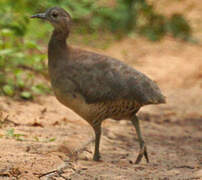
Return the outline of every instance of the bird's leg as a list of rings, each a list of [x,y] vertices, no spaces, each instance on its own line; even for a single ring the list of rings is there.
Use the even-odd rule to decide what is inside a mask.
[[[135,115],[132,119],[132,123],[134,126],[136,130],[137,135],[140,146],[140,151],[136,160],[135,163],[138,164],[141,160],[144,154],[144,156],[148,164],[149,160],[147,152],[147,149],[141,134],[141,132],[139,124],[139,120],[137,116]]]
[[[101,131],[101,125],[97,125],[93,127],[95,134],[95,147],[93,159],[95,161],[99,161],[100,157],[99,148],[100,141]]]

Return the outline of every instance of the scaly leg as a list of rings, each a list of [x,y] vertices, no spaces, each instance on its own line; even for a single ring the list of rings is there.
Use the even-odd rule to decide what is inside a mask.
[[[99,148],[100,141],[101,131],[101,125],[95,125],[97,126],[93,127],[95,134],[95,147],[93,159],[95,161],[99,161],[100,157]]]
[[[137,158],[135,162],[135,164],[138,164],[141,160],[144,154],[144,156],[148,164],[149,160],[147,152],[147,149],[141,134],[141,132],[139,124],[139,120],[137,116],[135,114],[134,116],[131,121],[132,121],[132,123],[134,126],[135,127],[138,138],[138,139],[140,146],[140,151]]]

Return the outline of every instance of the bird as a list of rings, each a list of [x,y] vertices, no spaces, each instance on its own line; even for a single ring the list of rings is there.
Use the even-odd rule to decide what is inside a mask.
[[[143,106],[151,104],[159,104],[166,103],[166,100],[160,89],[155,82],[145,75],[132,67],[117,59],[109,56],[77,48],[73,48],[68,42],[72,21],[71,15],[64,9],[60,7],[53,7],[48,9],[44,12],[33,15],[31,18],[38,18],[47,21],[52,25],[54,29],[48,44],[48,70],[53,91],[56,97],[64,106],[68,107],[87,121],[94,131],[95,137],[95,142],[93,158],[94,161],[100,161],[101,158],[99,149],[102,129],[101,126],[103,121],[108,118],[116,120],[129,120],[135,128],[140,148],[138,155],[135,161],[136,165],[145,157],[147,164],[149,161],[146,144],[142,136],[139,120],[137,113]]]

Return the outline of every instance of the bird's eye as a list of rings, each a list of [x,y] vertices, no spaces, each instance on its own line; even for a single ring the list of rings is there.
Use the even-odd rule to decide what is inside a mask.
[[[52,17],[57,18],[58,16],[59,15],[55,12],[53,12],[52,15]]]

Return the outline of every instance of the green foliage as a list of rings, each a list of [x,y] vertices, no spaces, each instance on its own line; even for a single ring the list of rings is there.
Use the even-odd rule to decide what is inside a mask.
[[[32,99],[33,97],[31,93],[32,92],[27,91],[23,91],[20,95],[23,99]]]
[[[4,88],[2,88],[4,93],[9,96],[13,96],[14,95],[14,91],[13,87],[7,84],[2,87]]]
[[[4,138],[3,137],[16,140],[19,141],[27,141],[28,139],[28,138],[25,134],[15,133],[15,129],[13,128],[9,129],[8,129],[5,134],[6,135],[0,135],[0,138]],[[48,137],[44,139],[39,139],[39,137],[35,136],[32,140],[30,137],[30,140],[38,142],[42,142],[47,143],[56,141],[56,138],[53,137],[49,138]]]
[[[48,34],[51,30],[49,24],[42,21],[30,21],[30,16],[35,13],[44,11],[48,8],[54,6],[59,6],[65,8],[72,16],[76,30],[75,32],[79,38],[82,34],[82,42],[87,43],[90,41],[95,41],[103,38],[100,33],[110,32],[110,31],[119,36],[133,32],[135,32],[153,41],[160,40],[164,35],[169,34],[177,38],[185,40],[189,40],[191,33],[191,28],[183,16],[179,14],[175,14],[169,18],[155,12],[153,6],[147,3],[146,0],[117,0],[113,6],[107,5],[104,1],[86,0],[75,0],[71,1],[67,0],[53,0],[47,1],[37,0],[33,1],[21,0],[16,1],[10,0],[1,0],[0,5],[1,9],[0,14],[1,17],[0,22],[0,94],[4,94],[13,97],[20,97],[24,99],[32,99],[35,94],[48,93],[50,91],[47,85],[43,82],[36,81],[35,77],[41,75],[47,76],[47,69],[45,61],[47,58],[44,52],[42,54],[40,45],[47,44],[48,38]],[[78,41],[81,42],[80,38]]]
[[[37,50],[37,46],[36,42],[24,39],[20,37],[16,38],[16,34],[21,36],[23,34],[18,34],[19,32],[11,29],[7,29],[7,28],[0,30],[0,34],[2,43],[0,45],[0,83],[1,91],[6,95],[10,96],[19,95],[26,99],[30,99],[32,96],[33,90],[32,92],[32,87],[35,86],[34,81],[34,73],[42,73],[46,68],[44,61],[47,57],[44,55],[40,55],[41,53]],[[27,90],[30,94],[26,93]]]
[[[171,18],[167,18],[164,16],[155,12],[153,5],[148,4],[146,0],[116,0],[115,6],[111,7],[98,2],[94,0],[73,0],[75,1],[57,0],[45,1],[38,0],[35,4],[34,9],[38,9],[40,11],[44,11],[47,7],[58,6],[65,8],[72,16],[75,24],[78,24],[82,29],[79,33],[91,33],[99,30],[103,31],[108,30],[114,32],[116,31],[117,34],[122,33],[128,33],[132,31],[135,31],[140,34],[147,37],[149,39],[154,41],[159,40],[165,35],[169,33],[175,37],[185,40],[189,38],[191,34],[191,28],[186,20],[183,15],[177,14],[173,15]]]
[[[10,0],[2,0],[0,3],[1,9],[0,13],[1,17],[0,22],[1,29],[0,30],[0,94],[2,93],[8,96],[17,96],[26,99],[31,99],[35,93],[32,88],[38,85],[34,80],[35,74],[39,73],[43,73],[47,69],[44,61],[46,59],[46,55],[42,55],[38,47],[38,42],[26,37],[28,32],[29,22],[29,11],[33,10],[28,2],[21,0],[17,2]]]
[[[57,139],[53,137],[49,139],[50,138],[47,138],[43,140],[39,139],[39,137],[35,136],[34,139],[36,142],[45,142],[46,143],[53,142]]]
[[[26,135],[22,134],[18,134],[13,131],[15,131],[12,127],[12,129],[7,130],[6,136],[7,138],[11,138],[16,140],[19,141],[23,141],[22,137]]]
[[[28,19],[27,16],[23,16],[19,13],[11,11],[7,3],[0,2],[0,5],[2,5],[2,13],[6,14],[4,17],[1,13],[2,20],[1,18],[0,24],[2,27],[0,31],[0,92],[8,96],[12,96],[17,95],[23,98],[27,99],[31,99],[33,94],[32,88],[34,85],[34,76],[33,72],[43,72],[46,68],[44,62],[46,55],[40,55],[39,51],[37,47],[37,42],[30,40],[25,37],[27,30]],[[30,52],[33,51],[34,53]]]
[[[169,20],[168,19],[167,28],[168,32],[172,34],[174,37],[179,38],[184,40],[188,40],[190,38],[191,34],[191,29],[188,23],[183,17],[182,15],[178,14],[174,14],[174,16],[173,14]]]

